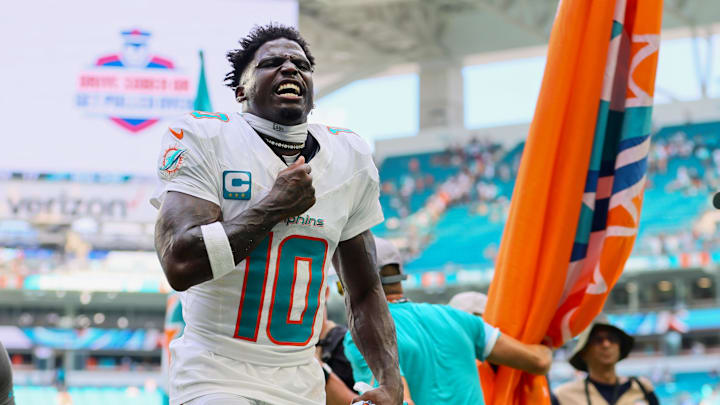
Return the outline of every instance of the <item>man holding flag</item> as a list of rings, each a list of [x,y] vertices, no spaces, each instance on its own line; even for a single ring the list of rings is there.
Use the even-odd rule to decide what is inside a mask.
[[[396,329],[401,372],[407,384],[406,401],[412,400],[416,405],[483,405],[485,388],[481,386],[475,359],[509,367],[540,375],[546,374],[552,361],[552,351],[546,346],[538,344],[525,344],[505,335],[478,316],[450,306],[425,303],[415,303],[405,298],[402,283],[408,276],[402,271],[402,258],[396,246],[388,240],[375,237],[375,244],[377,251],[377,269]],[[349,332],[344,341],[346,355],[352,366],[355,381],[371,384],[377,381]],[[483,310],[474,303],[468,304],[462,296],[453,304],[476,313]]]

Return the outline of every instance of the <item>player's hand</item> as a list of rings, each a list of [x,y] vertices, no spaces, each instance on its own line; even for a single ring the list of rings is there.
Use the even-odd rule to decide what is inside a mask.
[[[361,403],[364,401],[369,401],[364,404],[371,403],[375,405],[401,405],[403,401],[402,391],[399,388],[394,390],[387,386],[381,385],[378,388],[368,391],[361,395],[356,397],[352,400],[352,404]]]
[[[305,158],[301,155],[294,163],[279,173],[271,190],[266,198],[272,212],[277,212],[282,219],[280,220],[300,215],[305,212],[316,203],[315,190],[312,184],[311,167],[305,163]]]

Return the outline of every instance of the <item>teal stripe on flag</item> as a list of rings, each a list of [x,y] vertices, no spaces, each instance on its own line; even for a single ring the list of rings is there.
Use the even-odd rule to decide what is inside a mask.
[[[649,135],[651,130],[651,123],[652,107],[632,107],[625,110],[625,120],[622,130],[621,140],[624,140],[637,137],[641,137]]]
[[[623,24],[617,21],[613,21],[613,24],[611,34],[611,39],[615,38],[616,37],[621,34],[623,30]]]
[[[588,244],[591,231],[594,214],[594,210],[582,203],[581,207],[581,211],[575,238],[575,243],[584,244]]]

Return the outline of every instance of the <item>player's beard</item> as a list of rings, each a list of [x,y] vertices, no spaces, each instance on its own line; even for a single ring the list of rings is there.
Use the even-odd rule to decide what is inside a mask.
[[[292,108],[280,108],[279,115],[283,122],[294,122],[300,119],[304,112],[302,109]]]
[[[296,122],[304,116],[303,123],[307,121],[307,117],[310,113],[314,107],[313,99],[311,98],[307,99],[306,97],[304,108],[292,108],[292,107],[279,109],[279,118],[285,122]]]

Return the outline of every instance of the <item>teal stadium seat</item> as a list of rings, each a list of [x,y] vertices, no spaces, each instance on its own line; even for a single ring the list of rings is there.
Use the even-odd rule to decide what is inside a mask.
[[[678,374],[674,376],[674,382],[656,384],[655,391],[661,403],[676,403],[672,401],[683,396],[689,396],[695,404],[699,403],[709,392],[720,384],[720,377],[709,373],[697,372],[699,373],[688,373]]]
[[[54,387],[44,386],[15,386],[14,389],[16,399],[15,403],[19,405],[30,404],[43,404],[54,405],[58,404],[57,391]]]

